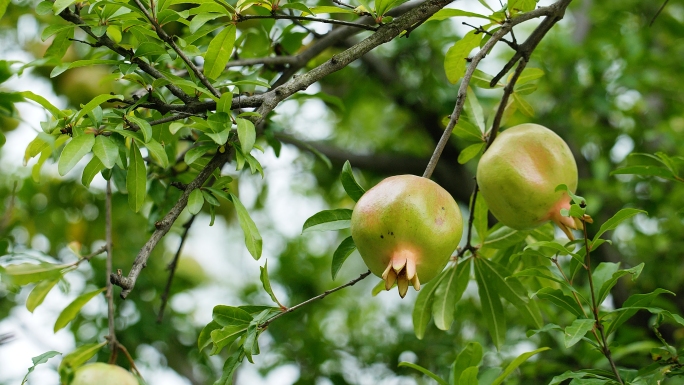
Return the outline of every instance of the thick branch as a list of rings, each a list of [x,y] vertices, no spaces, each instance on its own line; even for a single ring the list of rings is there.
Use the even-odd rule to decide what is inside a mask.
[[[109,277],[112,273],[112,207],[112,201],[111,180],[107,180],[106,188],[105,213],[106,250],[107,251],[106,264],[106,277]],[[116,354],[117,346],[117,340],[115,332],[115,327],[114,320],[115,312],[113,300],[113,289],[111,281],[107,279],[106,290],[106,295],[108,306],[108,328],[109,332],[108,339],[113,355]]]
[[[139,252],[127,277],[123,277],[120,273],[110,275],[110,279],[112,283],[122,288],[121,298],[125,299],[134,287],[138,276],[146,265],[149,257],[157,244],[170,229],[173,224],[186,206],[190,194],[193,190],[201,187],[211,175],[214,170],[223,166],[229,159],[232,152],[228,150],[223,153],[217,153],[214,157],[192,182],[189,183],[181,196],[174,206],[164,218],[156,224],[156,229],[150,238]]]

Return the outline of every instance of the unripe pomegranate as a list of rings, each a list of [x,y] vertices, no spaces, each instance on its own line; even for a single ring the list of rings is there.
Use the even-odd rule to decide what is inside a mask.
[[[401,175],[387,178],[366,192],[359,200],[353,211],[351,222],[352,237],[364,261],[371,271],[385,281],[385,287],[388,291],[396,282],[402,299],[407,292],[409,283],[418,291],[421,283],[427,282],[441,272],[461,239],[463,227],[460,209],[449,193],[436,183],[429,179],[411,175]]]
[[[563,217],[559,211],[564,208],[569,209],[571,199],[565,191],[554,191],[558,185],[565,184],[572,193],[576,190],[578,178],[577,166],[568,145],[554,132],[540,125],[534,124],[521,124],[501,132],[481,158],[477,170],[477,182],[481,193],[493,215],[506,226],[520,230],[534,228],[551,219],[573,240],[570,228],[576,229],[581,226],[581,222],[570,217]]]
[[[118,366],[104,363],[93,363],[82,366],[75,371],[74,377],[70,385],[139,385],[138,380],[128,371]]]

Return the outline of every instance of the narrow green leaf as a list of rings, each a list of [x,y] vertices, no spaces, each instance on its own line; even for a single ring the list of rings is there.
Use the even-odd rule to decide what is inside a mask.
[[[620,263],[605,262],[601,262],[594,270],[592,274],[593,278],[594,287],[595,295],[598,296],[599,290],[605,282],[609,281],[613,276],[619,269]]]
[[[138,212],[142,208],[146,194],[146,189],[147,175],[144,161],[140,151],[135,141],[131,141],[130,154],[130,162],[126,178],[126,186],[128,193],[128,200],[129,206],[134,212]]]
[[[520,366],[520,365],[526,361],[531,357],[543,351],[551,349],[547,347],[543,347],[533,351],[524,353],[520,355],[509,364],[501,375],[494,380],[490,385],[499,385],[503,383],[504,379]]]
[[[0,0],[0,17],[1,19],[4,15],[8,6],[10,2],[10,0]]]
[[[623,304],[623,308],[636,307],[644,307],[649,306],[654,299],[661,294],[667,294],[676,295],[672,292],[661,288],[659,288],[650,293],[644,294],[635,294],[629,297]],[[631,309],[619,312],[615,319],[609,324],[606,330],[606,335],[609,335],[615,331],[621,325],[633,316],[637,311],[637,309]]]
[[[475,366],[467,367],[463,372],[460,377],[459,385],[478,385],[479,383],[477,378],[479,370],[479,367]]]
[[[151,125],[144,119],[134,116],[126,116],[127,120],[133,123],[139,128],[143,135],[144,140],[145,144],[151,140],[153,135],[153,131]]]
[[[26,263],[16,264],[5,266],[2,272],[4,275],[9,276],[9,281],[16,285],[23,285],[47,279],[53,279],[61,275],[61,271],[68,266],[45,263],[44,262],[38,264]]]
[[[85,363],[90,359],[103,347],[107,345],[107,341],[104,341],[100,343],[95,343],[83,345],[79,347],[72,352],[64,356],[59,366],[59,370],[60,376],[65,372],[66,368],[70,368],[71,370],[75,370],[79,367]]]
[[[243,360],[244,354],[242,347],[233,353],[225,362],[222,371],[222,375],[218,381],[214,382],[214,385],[232,385],[235,371]]]
[[[488,282],[483,273],[482,258],[477,258],[474,263],[476,280],[478,285],[478,291],[485,323],[495,345],[498,349],[505,341],[506,326],[505,315],[500,299],[495,288]]]
[[[582,339],[587,333],[593,329],[595,321],[592,319],[576,319],[571,325],[565,328],[564,335],[564,339],[565,347],[568,348],[574,345]]]
[[[475,31],[470,31],[460,40],[453,45],[446,53],[444,65],[447,77],[450,83],[455,84],[463,77],[466,71],[467,60],[471,51],[478,46],[482,38],[482,34],[476,34]]]
[[[155,159],[163,169],[169,168],[169,163],[168,156],[162,145],[157,141],[151,138],[145,145],[153,159]]]
[[[476,143],[467,147],[461,151],[458,157],[458,164],[464,164],[481,154],[482,150],[486,143]]]
[[[491,19],[487,16],[476,13],[460,10],[458,9],[446,8],[440,10],[431,16],[427,21],[441,21],[453,17],[473,17],[485,19],[489,20]]]
[[[26,307],[28,311],[32,313],[44,300],[47,295],[50,291],[61,278],[61,276],[53,279],[48,279],[41,281],[33,288],[26,301]]]
[[[536,294],[538,298],[549,301],[553,303],[557,306],[566,310],[567,310],[577,317],[581,317],[584,315],[582,310],[574,299],[565,295],[561,290],[547,287],[540,290]]]
[[[87,114],[89,113],[98,106],[107,101],[112,99],[117,100],[123,100],[123,95],[118,95],[105,94],[94,97],[90,102],[84,105],[77,115],[73,122],[77,122]]]
[[[435,324],[441,330],[449,330],[453,321],[456,304],[461,298],[467,286],[470,276],[471,264],[470,259],[448,269],[444,279],[440,283],[436,289],[432,309],[432,313]]]
[[[628,219],[640,213],[647,214],[645,211],[637,209],[630,208],[626,208],[621,210],[603,224],[600,228],[598,232],[594,237],[592,241],[592,244],[596,242],[605,232],[615,229],[619,224]]]
[[[231,111],[231,110],[233,94],[229,92],[224,92],[221,96],[218,103],[217,104],[216,112],[224,112],[230,115]],[[193,20],[194,22],[194,19],[198,17],[196,16]]]
[[[293,9],[301,11],[304,16],[307,14],[314,15],[315,15],[315,13],[303,3],[298,3],[292,2],[294,3],[289,3],[281,5],[280,8],[283,9]]]
[[[105,168],[101,161],[97,156],[93,156],[87,165],[85,167],[81,179],[82,184],[87,188],[89,187],[92,181],[97,174]]]
[[[412,318],[414,327],[414,332],[417,338],[422,339],[423,338],[431,317],[435,291],[446,275],[446,271],[443,271],[434,279],[421,287],[416,300],[412,314]],[[381,280],[379,284],[384,288],[385,282]]]
[[[603,303],[607,297],[611,290],[617,282],[619,278],[630,273],[633,281],[637,279],[644,267],[644,262],[632,268],[624,270],[619,270],[613,274],[611,278],[603,283],[600,288],[598,294],[597,301],[599,305]]]
[[[352,210],[346,209],[336,209],[332,210],[324,210],[315,214],[306,220],[302,229],[302,234],[313,231],[324,231],[344,229],[350,227],[351,218],[352,214]]]
[[[102,288],[83,294],[75,299],[61,312],[56,321],[54,327],[54,331],[55,333],[65,327],[70,321],[74,319],[84,305],[97,295],[102,292],[106,290],[106,288]]]
[[[239,325],[247,326],[254,318],[246,311],[240,308],[222,305],[218,305],[213,308],[212,319],[223,327],[228,326]]]
[[[492,231],[488,235],[483,246],[488,248],[497,249],[506,249],[523,241],[528,235],[530,231],[522,231],[513,229],[506,226],[502,226]]]
[[[483,356],[483,347],[477,342],[469,342],[463,350],[458,355],[452,366],[452,371],[451,369],[454,384],[460,384],[460,379],[463,373],[467,368],[479,366]]]
[[[476,199],[475,205],[474,222],[474,227],[477,233],[481,243],[483,243],[487,236],[488,232],[488,207],[486,201],[481,196],[480,199]]]
[[[444,380],[438,376],[427,369],[420,366],[419,365],[408,362],[400,362],[397,367],[406,367],[411,368],[420,372],[436,381],[438,384],[443,385],[449,385],[447,381]]]
[[[61,354],[60,352],[54,351],[49,351],[32,358],[33,366],[29,367],[27,373],[24,378],[21,384],[22,385],[26,383],[29,374],[34,370],[37,365],[45,363],[51,358]],[[0,9],[2,6],[0,1],[0,3]],[[0,16],[1,18],[1,13]]]
[[[102,135],[98,135],[95,139],[95,142],[92,149],[93,152],[99,159],[104,166],[109,169],[113,168],[119,156],[119,151],[118,147],[111,138]]]
[[[58,119],[66,117],[67,115],[59,109],[53,105],[45,98],[30,91],[24,91],[19,93],[23,97],[38,103],[39,104],[51,113],[54,117]]]
[[[230,196],[235,207],[240,225],[245,235],[245,243],[248,250],[253,257],[257,260],[260,258],[262,250],[262,239],[257,227],[249,215],[249,214],[238,198],[238,197],[231,193]]]
[[[634,166],[630,166],[618,169],[611,172],[610,175],[617,175],[630,174],[646,176],[655,176],[671,180],[676,180],[673,175],[671,171],[663,167],[646,165],[636,165]]]
[[[333,255],[331,270],[333,281],[336,277],[336,276],[343,264],[351,253],[356,250],[356,246],[351,236],[349,236],[341,242],[341,243],[335,251]]]
[[[477,95],[473,92],[472,88],[468,87],[466,99],[467,113],[472,122],[476,124],[482,133],[486,132],[484,113],[482,108],[478,100]]]
[[[209,151],[214,150],[218,147],[214,144],[209,144],[207,145],[202,145],[192,148],[185,153],[184,158],[185,164],[189,165],[193,163],[200,158]]]
[[[209,44],[208,49],[205,55],[204,72],[205,76],[211,79],[216,79],[223,72],[232,52],[236,36],[236,26],[233,24],[229,24],[217,35],[213,38]]]
[[[516,87],[530,82],[538,79],[546,75],[542,69],[528,67],[523,70],[516,83]],[[512,76],[513,75],[509,75],[509,82]]]
[[[200,352],[210,345],[212,343],[211,332],[218,329],[221,329],[221,325],[216,322],[212,320],[212,321],[205,326],[200,333],[198,337],[198,348]]]
[[[264,267],[260,267],[260,279],[262,283],[262,285],[264,289],[269,295],[273,301],[274,302],[280,306],[281,305],[273,292],[270,282],[268,274],[267,265],[267,260],[264,265]]]
[[[324,13],[332,14],[341,13],[354,13],[354,11],[350,9],[338,7],[336,6],[316,6],[318,7],[313,7],[309,9],[316,15]]]
[[[86,154],[90,152],[95,142],[95,138],[93,134],[84,134],[74,138],[69,142],[66,145],[63,150],[58,163],[58,173],[63,176],[67,174]]]
[[[458,120],[458,122],[454,128],[453,134],[465,140],[471,141],[484,142],[483,135],[479,128],[475,125],[464,118]],[[445,126],[448,125],[449,117],[447,117],[443,122]]]
[[[245,154],[249,153],[252,149],[254,145],[256,137],[256,133],[254,125],[251,121],[241,118],[236,118],[238,135],[242,150]]]
[[[359,185],[354,177],[349,161],[346,161],[343,166],[343,169],[340,178],[342,184],[344,189],[349,197],[353,199],[354,201],[358,201],[365,192],[365,190]]]
[[[529,117],[534,117],[535,114],[534,109],[531,104],[524,99],[519,94],[515,93],[512,94],[512,95],[517,107],[523,114]]]
[[[214,344],[214,346],[209,354],[215,355],[221,352],[222,349],[231,344],[238,338],[244,334],[247,329],[247,325],[229,325],[219,329],[217,329],[210,332],[211,340]]]
[[[201,189],[194,189],[189,195],[187,207],[189,212],[194,215],[198,214],[201,210],[204,204],[204,198],[200,190]]]

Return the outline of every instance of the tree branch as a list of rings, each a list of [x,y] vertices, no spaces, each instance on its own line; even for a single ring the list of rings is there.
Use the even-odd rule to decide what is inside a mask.
[[[122,276],[120,271],[115,274],[110,274],[110,281],[123,289],[120,295],[124,300],[134,287],[138,276],[146,265],[149,257],[157,244],[170,229],[173,224],[186,206],[190,194],[193,190],[201,187],[211,175],[214,170],[221,167],[229,160],[233,150],[227,150],[223,153],[217,153],[214,157],[192,182],[189,183],[181,196],[174,206],[164,218],[156,224],[156,229],[138,254],[127,277]]]
[[[197,215],[194,215],[183,225],[184,229],[183,233],[181,236],[181,240],[176,253],[171,263],[166,267],[169,271],[169,275],[165,289],[161,296],[161,303],[160,308],[157,319],[157,323],[161,323],[163,318],[164,313],[170,291],[171,286],[182,250],[190,229]]]
[[[113,257],[112,252],[112,201],[111,180],[108,178],[106,185],[105,216],[106,252],[107,250],[106,263],[106,277],[109,277],[112,273],[112,261]],[[118,341],[116,337],[114,320],[115,314],[115,310],[113,300],[113,287],[111,281],[107,278],[106,287],[106,295],[108,306],[108,329],[109,333],[108,338],[109,344],[113,355],[116,355]]]
[[[373,31],[377,31],[378,27],[373,26],[361,23],[351,22],[333,19],[318,18],[314,17],[299,16],[275,14],[273,15],[238,15],[238,22],[254,19],[281,19],[305,21],[311,21],[330,24],[347,26],[357,28]]]

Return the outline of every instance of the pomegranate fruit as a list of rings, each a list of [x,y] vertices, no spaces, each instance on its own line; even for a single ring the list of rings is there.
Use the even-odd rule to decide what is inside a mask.
[[[569,209],[571,199],[567,192],[555,190],[558,185],[564,184],[574,193],[577,187],[578,173],[574,158],[568,146],[557,134],[545,127],[535,124],[522,124],[510,128],[500,133],[482,157],[477,168],[477,181],[481,194],[493,215],[506,226],[520,230],[534,228],[550,220],[556,223],[570,239],[574,239],[570,230],[581,228],[581,222],[571,217],[563,217],[560,213],[561,208]]]
[[[138,379],[128,371],[118,366],[104,363],[93,363],[82,366],[75,371],[74,377],[70,385],[138,385]]]
[[[369,269],[384,280],[386,290],[390,290],[396,281],[401,298],[405,297],[410,283],[416,290],[420,289],[421,282],[427,282],[441,272],[449,260],[452,253],[458,245],[462,235],[463,225],[460,209],[450,194],[436,183],[429,179],[411,175],[400,175],[387,178],[366,192],[359,200],[353,211],[351,221],[351,233],[358,250]]]

